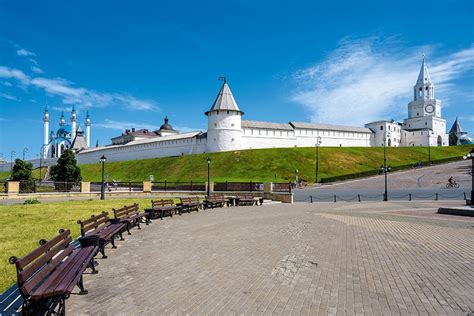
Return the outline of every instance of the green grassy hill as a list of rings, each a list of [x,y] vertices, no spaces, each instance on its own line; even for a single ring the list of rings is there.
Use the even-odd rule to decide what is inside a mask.
[[[147,180],[150,174],[154,176],[155,181],[207,181],[207,157],[211,159],[211,173],[212,181],[267,181],[282,182],[294,180],[295,169],[299,170],[299,177],[309,182],[314,182],[316,148],[280,148],[275,149],[244,150],[240,151],[149,159],[137,161],[111,162],[106,164],[106,171],[109,175],[109,179],[115,179],[119,181],[140,181]],[[380,167],[383,162],[383,148],[339,147],[321,147],[319,152],[320,156],[319,178],[324,178],[348,174],[371,171]],[[387,149],[387,163],[393,167],[410,164],[420,161],[428,161],[428,149],[424,147],[392,147]],[[461,157],[470,151],[473,146],[453,146],[449,147],[431,147],[431,159],[435,160]],[[92,165],[81,165],[82,176],[87,181],[100,181],[100,163]]]
[[[106,163],[106,171],[109,175],[110,180],[114,179],[120,181],[141,181],[149,179],[149,175],[153,175],[156,182],[161,181],[207,181],[207,158],[211,158],[211,176],[213,182],[226,181],[262,181],[285,182],[294,180],[295,169],[299,170],[299,177],[309,182],[314,182],[315,172],[315,148],[279,148],[271,149],[248,150],[229,152],[149,159],[134,161],[112,162]],[[383,164],[383,147],[320,147],[320,156],[319,179],[343,175],[377,170]],[[411,164],[420,161],[428,161],[428,149],[424,147],[389,147],[387,151],[387,164],[394,167]],[[461,157],[470,151],[474,146],[431,147],[431,160],[437,160]],[[101,181],[100,163],[91,165],[80,165],[82,174],[85,181]],[[5,178],[9,176],[9,172],[1,172],[0,178]],[[35,169],[34,176],[38,176],[39,171]]]

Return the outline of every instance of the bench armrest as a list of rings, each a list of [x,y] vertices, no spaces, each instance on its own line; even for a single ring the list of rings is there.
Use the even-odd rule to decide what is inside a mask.
[[[88,235],[90,236],[86,236],[78,238],[78,240],[82,248],[88,247],[91,246],[99,246],[99,239],[100,239],[98,235]]]
[[[113,224],[117,224],[121,223],[121,219],[119,218],[112,218],[114,219],[109,219],[110,223]]]

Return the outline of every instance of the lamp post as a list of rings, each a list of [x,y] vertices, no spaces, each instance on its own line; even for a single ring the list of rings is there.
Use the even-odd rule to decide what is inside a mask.
[[[16,153],[15,151],[11,151],[11,173],[13,169],[13,158]]]
[[[105,194],[104,173],[105,163],[107,158],[103,155],[102,156],[99,161],[101,162],[102,166],[102,173],[101,190],[101,194],[100,198],[101,200],[105,200]]]
[[[471,206],[474,205],[474,149],[471,149],[470,153],[464,156],[463,155],[463,159],[467,159],[470,158],[471,160],[471,189],[470,200],[470,204]]]
[[[39,167],[39,178],[40,178],[39,180],[41,183],[42,179],[42,160],[44,153],[44,145],[42,145],[40,149],[40,153],[39,158],[40,162]]]
[[[384,159],[383,166],[382,170],[384,174],[384,192],[383,201],[388,201],[388,197],[387,180],[387,172],[389,171],[386,164],[386,147],[387,137],[390,137],[390,133],[386,131],[385,133],[384,131],[384,138],[383,147]]]
[[[430,146],[431,148],[430,143],[431,135],[432,131],[430,130],[428,130],[428,156],[429,160],[428,161],[429,165],[431,165],[431,157]]]
[[[23,150],[22,160],[24,161],[25,159],[25,153],[28,152],[28,148],[25,147]]]
[[[209,157],[207,160],[207,195],[209,198],[210,194],[210,168],[211,160]]]
[[[315,145],[316,147],[316,166],[315,171],[316,169],[315,176],[315,184],[317,184],[318,180],[319,162],[319,147],[322,142],[321,138],[319,135],[317,138],[317,141]]]

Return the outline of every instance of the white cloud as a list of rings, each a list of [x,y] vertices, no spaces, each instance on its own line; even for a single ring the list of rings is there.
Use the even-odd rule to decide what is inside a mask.
[[[427,46],[423,47],[399,48],[396,42],[390,41],[380,41],[373,38],[368,39],[345,41],[323,61],[315,65],[297,72],[293,75],[297,88],[291,97],[294,101],[306,107],[311,114],[311,121],[318,122],[353,125],[362,125],[374,120],[396,118],[403,115],[406,111],[406,105],[412,98],[413,92],[413,86],[416,81],[420,66],[422,53],[427,53],[428,57],[435,48]],[[456,79],[465,72],[474,69],[474,46],[467,49],[445,56],[427,60],[432,78],[435,84],[437,93],[444,92],[448,99],[452,80]]]
[[[15,96],[8,94],[4,93],[0,93],[0,97],[1,97],[9,100],[18,101],[20,100]]]
[[[16,51],[17,55],[20,56],[36,56],[36,54],[23,48],[18,48]]]
[[[7,68],[9,67],[0,66],[0,78],[12,79],[16,79],[24,84],[29,84],[30,78],[31,77],[27,76],[22,70]]]
[[[111,106],[123,108],[127,108],[133,110],[158,111],[160,106],[153,100],[140,99],[125,93],[115,93],[101,92],[81,87],[77,87],[71,82],[65,79],[61,78],[31,77],[27,75],[21,70],[0,66],[0,78],[13,79],[20,81],[25,86],[31,86],[39,88],[43,90],[48,94],[52,96],[60,96],[65,104],[75,104],[79,107],[85,108],[96,107],[107,107]]]
[[[36,66],[32,66],[31,69],[34,73],[39,74],[43,74],[44,72],[42,69]]]

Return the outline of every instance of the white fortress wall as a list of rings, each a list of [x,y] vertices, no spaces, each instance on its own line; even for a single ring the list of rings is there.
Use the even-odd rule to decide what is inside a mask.
[[[296,139],[293,131],[252,128],[244,129],[242,137],[242,144],[241,148],[244,149],[273,148],[294,147],[296,143]]]
[[[296,137],[296,143],[297,147],[314,147],[316,144],[318,136],[321,137],[321,145],[319,146],[326,147],[371,147],[371,137],[372,133],[358,132],[335,130],[326,130],[304,129],[295,129]]]
[[[183,137],[184,134],[181,134],[177,137],[165,137],[158,139],[150,139],[137,141],[124,145],[118,145],[95,148],[86,150],[79,153],[76,157],[79,164],[90,164],[97,163],[102,155],[106,157],[108,162],[132,160],[137,160],[153,158],[173,156],[178,156],[203,153],[206,152],[206,139],[197,137],[193,135],[188,135],[188,137]]]

